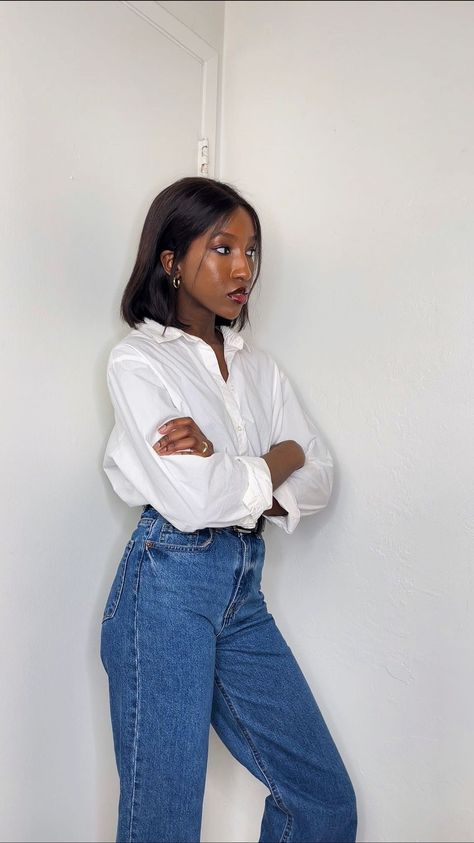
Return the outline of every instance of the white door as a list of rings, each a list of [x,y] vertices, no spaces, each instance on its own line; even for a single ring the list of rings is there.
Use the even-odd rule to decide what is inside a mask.
[[[203,92],[203,62],[153,25],[167,18],[155,3],[104,2],[5,2],[0,4],[0,177],[1,283],[0,338],[2,382],[1,437],[1,610],[2,692],[0,702],[2,777],[0,784],[1,839],[15,841],[109,840],[114,832],[117,785],[105,674],[99,661],[100,615],[122,547],[138,514],[116,498],[100,466],[113,419],[105,384],[105,366],[109,350],[128,329],[118,318],[120,297],[131,271],[144,218],[152,199],[165,185],[185,175],[197,175],[198,141],[202,134]],[[150,12],[151,22],[135,11]]]

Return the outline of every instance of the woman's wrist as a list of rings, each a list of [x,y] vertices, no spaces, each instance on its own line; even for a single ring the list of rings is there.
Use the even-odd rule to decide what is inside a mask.
[[[270,516],[278,516],[282,515],[283,516],[288,514],[288,511],[281,506],[274,496],[272,502],[272,506],[268,509],[263,512],[263,515]]]
[[[285,440],[271,446],[269,452],[261,456],[266,461],[270,471],[274,491],[282,483],[296,470],[304,465],[305,457],[304,451],[296,441],[292,440]]]

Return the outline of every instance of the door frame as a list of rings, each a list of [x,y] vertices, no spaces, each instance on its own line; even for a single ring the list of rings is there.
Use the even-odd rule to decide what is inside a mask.
[[[124,5],[200,62],[202,67],[201,80],[201,140],[206,139],[208,146],[208,156],[207,175],[213,179],[218,156],[217,143],[217,115],[218,99],[219,55],[218,51],[160,5],[154,0],[120,0]],[[203,175],[201,168],[202,163],[201,150],[202,144],[198,143],[196,149],[197,162],[196,169],[198,175]]]

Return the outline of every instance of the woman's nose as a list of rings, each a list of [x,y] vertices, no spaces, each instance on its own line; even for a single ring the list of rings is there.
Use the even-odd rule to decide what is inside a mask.
[[[238,277],[243,279],[248,280],[252,277],[253,269],[250,263],[250,259],[244,254],[241,254],[238,258],[236,257],[233,265],[232,272],[232,278]]]

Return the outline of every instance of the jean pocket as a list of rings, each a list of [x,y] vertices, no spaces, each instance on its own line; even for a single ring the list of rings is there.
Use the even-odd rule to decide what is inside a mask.
[[[112,618],[115,614],[118,608],[124,585],[128,560],[135,543],[135,539],[130,539],[125,548],[117,569],[114,579],[112,583],[103,614],[102,623],[107,620]]]
[[[163,550],[169,550],[175,552],[197,552],[209,550],[213,542],[215,533],[213,529],[208,527],[203,528],[190,532],[180,531],[170,523],[167,522],[162,524],[156,536],[151,536],[146,540],[145,545],[148,549],[153,548]]]

